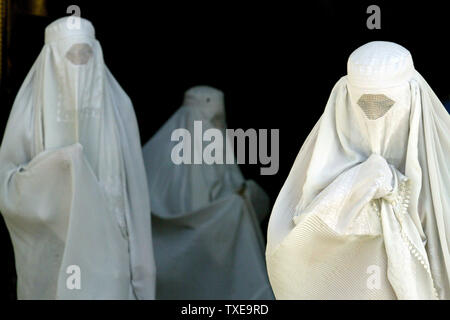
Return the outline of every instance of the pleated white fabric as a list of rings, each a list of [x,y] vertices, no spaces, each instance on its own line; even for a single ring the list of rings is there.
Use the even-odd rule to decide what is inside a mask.
[[[155,294],[155,268],[151,232],[150,205],[137,123],[131,101],[104,64],[101,48],[91,23],[83,18],[78,29],[74,29],[66,17],[49,24],[45,32],[45,45],[18,93],[11,112],[0,150],[0,209],[4,217],[13,242],[18,280],[18,299],[153,299]],[[78,274],[81,286],[73,288]]]
[[[259,223],[269,212],[269,200],[263,190],[253,181],[245,181],[237,164],[207,164],[202,162],[203,148],[212,142],[202,142],[203,134],[195,129],[194,121],[201,121],[202,132],[212,128],[221,129],[225,138],[225,112],[222,92],[210,87],[201,86],[192,88],[186,92],[183,105],[144,146],[144,158],[149,184],[150,195],[152,203],[153,239],[155,246],[155,257],[158,270],[157,279],[157,299],[273,299],[273,295],[268,281],[264,258],[264,245]],[[179,128],[187,129],[191,137],[191,146],[185,145],[190,148],[192,162],[197,158],[197,164],[175,164],[171,158],[172,152],[180,142],[171,140],[172,133]],[[223,149],[216,150],[221,153]]]
[[[269,223],[266,256],[270,281],[276,297],[284,299],[450,299],[450,214],[450,174],[448,156],[450,152],[450,117],[429,86],[414,68],[412,57],[408,50],[394,43],[375,41],[354,50],[348,61],[348,74],[339,80],[333,89],[323,114],[304,143],[274,206]]]

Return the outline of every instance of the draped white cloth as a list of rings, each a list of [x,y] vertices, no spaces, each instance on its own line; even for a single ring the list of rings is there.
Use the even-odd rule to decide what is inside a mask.
[[[155,294],[155,267],[152,247],[150,205],[137,123],[131,101],[104,64],[101,48],[92,25],[88,20],[80,19],[79,29],[70,24],[69,18],[62,18],[49,25],[45,31],[45,45],[19,91],[12,109],[0,149],[0,208],[11,236],[15,254],[18,283],[18,299],[153,299]]]
[[[412,57],[408,50],[394,43],[376,41],[367,44],[352,52],[347,65],[348,74],[339,80],[333,89],[323,114],[304,143],[274,206],[269,223],[266,257],[270,281],[277,299],[450,299],[450,293],[450,171],[449,167],[450,141],[450,117],[429,86],[414,68]]]
[[[192,88],[186,92],[183,105],[160,129],[146,144],[143,150],[152,204],[153,238],[155,246],[155,258],[158,271],[156,298],[161,299],[274,299],[268,280],[264,258],[264,245],[259,223],[269,212],[269,200],[263,190],[253,181],[245,181],[237,164],[206,164],[202,159],[203,151],[211,142],[202,142],[202,133],[211,128],[221,129],[224,137],[225,121],[225,112],[222,92],[210,87],[201,86]],[[190,134],[190,140],[186,133],[181,143],[191,150],[192,164],[175,164],[170,156],[180,142],[170,140],[175,129],[186,128]],[[202,132],[195,132],[194,121],[201,121]],[[200,159],[202,163],[193,164],[194,159]],[[217,149],[222,156],[223,149]],[[224,148],[226,142],[221,142]]]

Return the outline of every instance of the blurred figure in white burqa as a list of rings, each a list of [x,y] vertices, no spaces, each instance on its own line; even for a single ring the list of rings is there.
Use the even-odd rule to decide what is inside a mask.
[[[277,299],[450,299],[450,170],[450,117],[427,83],[414,68],[412,57],[408,50],[394,43],[377,41],[368,43],[354,51],[349,58],[347,66],[348,74],[340,79],[333,89],[323,114],[304,143],[274,206],[269,223],[266,256],[270,281]]]
[[[227,142],[207,136],[208,129],[217,128],[225,138],[225,113],[223,92],[203,85],[189,89],[186,93],[182,107],[166,122],[144,147],[144,158],[149,184],[150,197],[152,202],[153,239],[155,247],[155,258],[158,271],[156,299],[274,299],[268,282],[264,258],[264,244],[259,222],[269,213],[269,203],[267,195],[256,183],[244,179],[237,164],[207,164],[203,158],[203,150],[207,151],[212,142],[220,144],[216,156],[225,158],[224,149]],[[174,157],[182,153],[193,162],[178,163]],[[177,135],[178,129],[184,129],[184,133]]]
[[[13,105],[0,150],[0,208],[11,236],[14,249],[18,281],[17,294],[20,299],[153,299],[155,290],[155,270],[151,234],[150,205],[137,123],[131,101],[104,64],[101,47],[95,36],[94,28],[88,20],[77,18],[60,18],[45,29],[45,45],[19,91]]]

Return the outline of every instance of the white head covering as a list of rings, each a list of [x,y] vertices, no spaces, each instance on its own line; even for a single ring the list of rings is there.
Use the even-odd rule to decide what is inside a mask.
[[[151,235],[150,207],[137,125],[131,101],[104,64],[101,48],[92,25],[89,21],[81,18],[79,28],[70,24],[69,18],[62,18],[49,25],[45,31],[45,45],[19,91],[12,109],[0,151],[0,207],[13,240],[18,278],[18,298],[68,298],[96,299],[154,298],[155,273]],[[81,289],[67,289],[67,268],[73,265],[79,266],[81,273]]]
[[[203,162],[199,164],[194,164],[194,159],[203,159],[203,147],[209,143],[203,143],[202,133],[196,134],[194,127],[194,121],[201,121],[203,132],[211,128],[222,129],[224,138],[226,125],[225,118],[224,97],[222,91],[206,86],[197,86],[186,91],[182,106],[144,146],[143,151],[149,182],[150,195],[152,203],[152,212],[159,214],[180,214],[199,209],[226,194],[239,190],[244,185],[244,179],[237,164],[223,165],[210,165]],[[173,131],[180,128],[185,128],[190,132],[192,148],[191,157],[192,165],[177,165],[171,159],[172,150],[179,142],[170,140]]]
[[[264,246],[259,221],[268,214],[269,204],[267,196],[261,188],[252,181],[245,181],[237,164],[174,164],[171,158],[173,148],[181,142],[170,140],[174,130],[182,128],[189,130],[191,138],[191,159],[202,159],[203,149],[212,142],[203,143],[201,133],[195,133],[194,121],[201,121],[203,132],[211,128],[226,129],[223,92],[210,87],[199,86],[187,90],[182,106],[145,145],[143,150],[149,185],[153,217],[153,238],[155,245],[155,254],[158,271],[157,280],[157,299],[269,299],[273,297],[267,277],[264,260]]]
[[[450,216],[444,211],[450,209],[450,175],[448,163],[450,118],[440,102],[423,78],[415,71],[411,55],[406,49],[394,43],[377,41],[366,44],[353,52],[348,61],[348,74],[335,85],[323,114],[304,143],[274,206],[269,225],[266,255],[271,283],[278,298],[346,298],[434,298],[433,283],[439,298],[450,298],[449,274],[450,270]],[[338,238],[347,244],[339,246],[335,237],[326,241],[319,236],[332,230],[342,237],[342,221],[347,220],[345,235],[354,234],[348,230],[357,225],[368,227],[371,215],[367,207],[380,197],[382,227],[372,243],[384,239],[375,246],[382,249],[384,243],[386,253],[362,245],[362,237]],[[371,291],[365,287],[366,267],[377,264],[387,275],[385,290]],[[401,191],[402,182],[397,185],[397,178],[402,181],[403,174],[408,180],[410,200],[406,199],[403,208],[408,207],[402,214],[386,199]],[[392,173],[387,170],[386,161],[392,169],[395,189],[389,195],[377,193],[366,199],[350,196],[354,193],[378,189],[391,184]],[[308,254],[319,255],[315,249],[325,243],[322,259],[312,262],[300,248],[313,246]],[[328,223],[312,232],[310,223],[317,225],[334,216],[341,220],[334,228]],[[296,284],[288,268],[297,268],[296,276],[303,286],[303,292]],[[413,242],[400,248],[405,241],[396,237],[401,235]],[[360,246],[353,251],[338,251],[355,245]],[[323,270],[332,278],[319,280]],[[410,255],[418,259],[419,266],[410,261]],[[352,253],[353,257],[345,260],[343,252]],[[308,280],[303,278],[302,269],[309,273]],[[370,258],[361,251],[372,250]],[[344,268],[354,272],[346,277]],[[416,279],[408,276],[413,273],[417,270]],[[328,289],[321,291],[321,285],[326,286],[328,282]],[[363,224],[357,216],[367,218]],[[322,212],[322,206],[333,206]],[[381,172],[376,181],[377,169]]]

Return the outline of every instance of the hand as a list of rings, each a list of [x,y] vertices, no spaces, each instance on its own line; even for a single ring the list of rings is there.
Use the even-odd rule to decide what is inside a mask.
[[[381,156],[377,154],[372,154],[366,161],[361,164],[360,171],[360,176],[364,179],[370,179],[374,181],[376,190],[374,197],[374,199],[381,198],[392,192],[393,188],[393,174],[391,169],[387,161]]]

